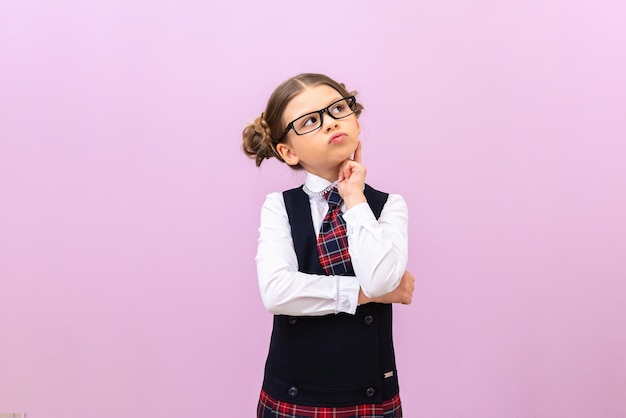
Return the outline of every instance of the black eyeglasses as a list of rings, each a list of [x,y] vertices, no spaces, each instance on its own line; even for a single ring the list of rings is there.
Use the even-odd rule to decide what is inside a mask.
[[[327,113],[331,117],[336,120],[345,118],[351,115],[357,111],[358,105],[354,96],[350,96],[336,101],[325,108],[314,112],[311,112],[299,117],[288,124],[283,134],[280,139],[282,141],[291,128],[299,136],[312,132],[318,129],[322,126],[324,113]]]

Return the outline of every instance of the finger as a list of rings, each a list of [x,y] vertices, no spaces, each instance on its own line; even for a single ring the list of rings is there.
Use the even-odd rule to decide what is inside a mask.
[[[348,160],[344,162],[344,163],[341,167],[340,171],[343,173],[343,177],[347,179],[348,178],[350,178],[353,170],[353,166],[352,161]]]
[[[344,162],[344,164],[340,166],[339,173],[339,181],[342,182],[348,178],[348,173],[346,170],[346,165]]]
[[[349,163],[352,161],[348,160],[345,160],[341,165],[339,169],[339,181],[343,181],[349,178],[350,174]]]
[[[362,148],[361,141],[359,141],[356,149],[354,153],[353,160],[354,161],[361,163],[361,161],[362,151],[361,153]]]

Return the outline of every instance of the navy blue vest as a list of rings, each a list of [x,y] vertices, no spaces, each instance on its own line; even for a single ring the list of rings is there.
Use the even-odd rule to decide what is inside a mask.
[[[322,316],[297,316],[275,315],[269,351],[265,369],[263,388],[269,395],[282,401],[303,405],[334,406],[344,406],[383,402],[399,393],[392,336],[392,308],[390,304],[369,303],[358,307],[355,315],[341,313]],[[309,198],[301,187],[283,192],[300,272],[326,275],[320,264],[317,249],[317,240],[311,217]],[[366,186],[364,192],[373,213],[378,218],[389,195]]]

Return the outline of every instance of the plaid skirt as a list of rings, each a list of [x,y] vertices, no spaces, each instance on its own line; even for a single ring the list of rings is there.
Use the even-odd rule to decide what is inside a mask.
[[[365,404],[352,406],[338,407],[320,407],[297,405],[279,401],[269,396],[266,392],[262,389],[257,409],[257,418],[402,418],[402,408],[399,394],[381,404]]]

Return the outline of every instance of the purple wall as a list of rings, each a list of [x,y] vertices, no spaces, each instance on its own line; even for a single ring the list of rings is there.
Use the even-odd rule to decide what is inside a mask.
[[[626,53],[626,5],[622,0],[526,2],[444,0],[428,2],[345,1],[341,2],[231,1],[219,6],[202,1],[22,1],[0,1],[0,413],[25,412],[29,418],[106,417],[216,417],[215,404],[225,404],[243,418],[254,414],[272,322],[258,295],[254,261],[260,206],[266,193],[299,184],[302,175],[272,161],[259,170],[240,152],[240,130],[263,110],[267,97],[278,83],[301,71],[325,72],[360,91],[365,165],[371,185],[404,195],[410,207],[410,269],[418,279],[414,305],[396,308],[396,341],[405,416],[437,418],[626,417]]]

